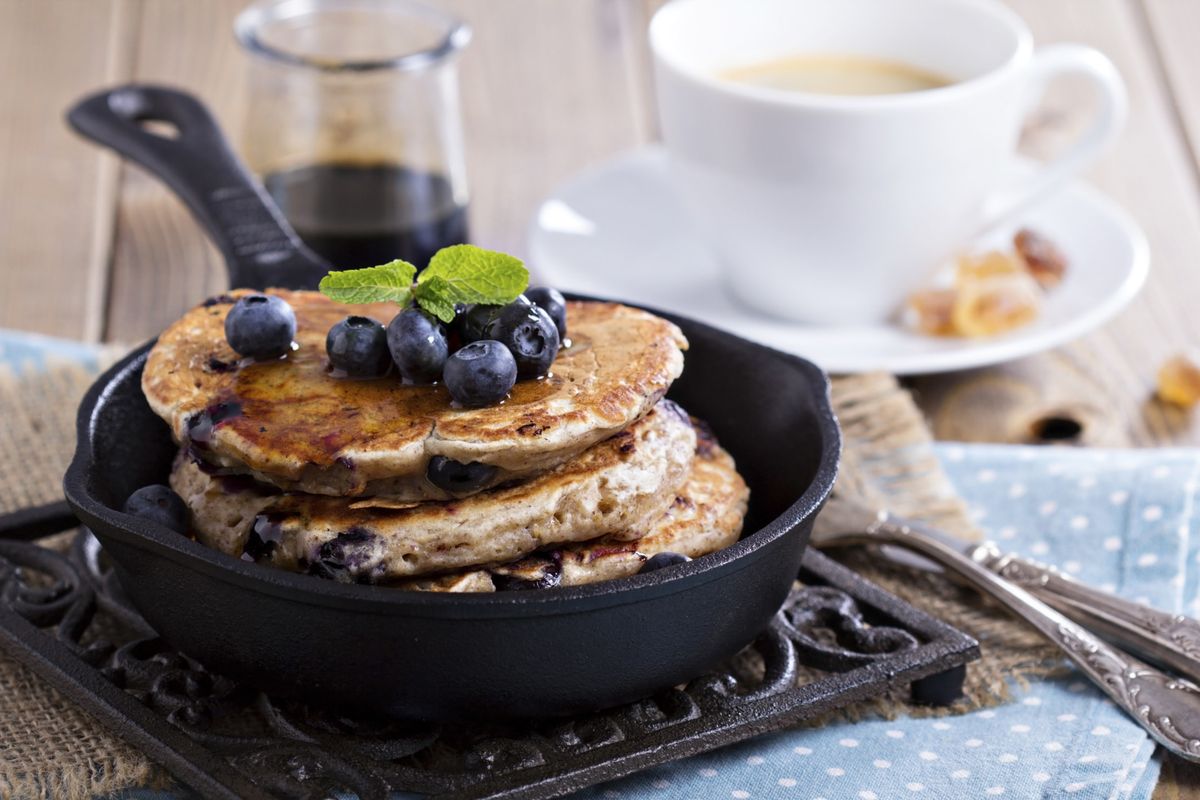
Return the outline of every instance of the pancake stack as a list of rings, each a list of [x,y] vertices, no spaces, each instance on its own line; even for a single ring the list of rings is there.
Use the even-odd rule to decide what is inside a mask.
[[[142,387],[151,407],[168,423],[180,449],[169,482],[190,508],[193,535],[208,546],[246,560],[345,582],[375,583],[426,591],[492,591],[570,585],[634,574],[655,554],[669,552],[694,557],[728,546],[740,536],[749,491],[731,460],[701,423],[663,396],[682,370],[686,341],[676,326],[647,312],[609,303],[570,303],[567,310],[570,345],[561,349],[548,377],[518,383],[503,404],[482,408],[457,408],[443,386],[406,385],[395,375],[362,381],[334,375],[325,356],[324,338],[331,325],[349,315],[366,315],[385,323],[400,310],[392,304],[343,305],[314,292],[271,291],[291,304],[297,319],[296,343],[289,356],[268,362],[241,361],[223,338],[224,317],[242,292],[216,297],[189,312],[162,335],[145,364]],[[427,477],[431,462],[449,459],[468,466],[479,478],[462,492],[436,485]]]

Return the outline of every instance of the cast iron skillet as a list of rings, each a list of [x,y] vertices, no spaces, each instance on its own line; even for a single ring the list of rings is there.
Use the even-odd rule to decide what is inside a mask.
[[[85,396],[78,417],[78,448],[65,479],[66,498],[110,555],[123,588],[147,620],[169,643],[213,668],[279,694],[292,694],[354,710],[430,720],[532,717],[572,713],[631,701],[697,676],[752,641],[778,610],[795,578],[816,512],[834,484],[840,435],[828,399],[828,380],[815,365],[690,320],[664,313],[681,327],[691,343],[684,373],[669,395],[710,423],[752,488],[750,511],[740,543],[687,564],[629,578],[583,586],[477,595],[429,594],[332,582],[245,563],[117,510],[134,488],[165,480],[175,449],[166,426],[147,406],[139,386],[149,342],[104,374]],[[211,117],[192,99],[167,89],[132,86],[90,97],[70,112],[76,129],[149,167],[178,191],[226,254],[235,284],[309,286],[327,269],[300,242],[223,143]],[[135,125],[146,118],[163,119],[180,128],[177,140],[163,140]],[[255,246],[238,216],[222,204],[236,196],[264,247]]]

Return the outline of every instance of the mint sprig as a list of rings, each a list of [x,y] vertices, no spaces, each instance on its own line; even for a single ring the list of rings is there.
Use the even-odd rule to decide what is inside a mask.
[[[414,298],[417,304],[424,310],[446,323],[453,321],[455,314],[456,301],[452,299],[454,292],[452,285],[444,278],[436,275],[424,280],[419,279],[414,291]]]
[[[428,266],[418,277],[418,286],[439,278],[439,291],[445,291],[455,303],[508,304],[527,288],[529,279],[528,272],[520,260],[510,255],[464,244],[442,248],[432,258]]]
[[[334,300],[345,303],[354,304],[391,301],[403,305],[409,301],[412,291],[412,283],[417,271],[415,266],[403,260],[397,259],[386,264],[367,268],[341,271],[332,271],[320,280],[319,291]]]
[[[351,304],[390,301],[405,305],[412,301],[423,310],[447,323],[454,319],[456,303],[473,303],[501,305],[514,301],[529,285],[528,271],[520,260],[507,254],[464,244],[443,248],[434,255],[426,269],[417,276],[415,267],[400,259],[384,265],[362,269],[330,272],[320,283],[319,290],[331,299]]]

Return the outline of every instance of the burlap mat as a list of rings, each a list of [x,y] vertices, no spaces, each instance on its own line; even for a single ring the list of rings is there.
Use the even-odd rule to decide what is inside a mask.
[[[145,756],[128,747],[12,659],[0,653],[0,797],[82,800],[131,786],[161,781],[163,775]],[[846,438],[839,489],[971,538],[978,535],[931,452],[929,433],[910,397],[888,375],[870,375],[836,380],[833,396]],[[18,378],[11,373],[0,372],[0,512],[60,499],[60,480],[73,448],[75,407],[92,378],[81,368],[63,365]],[[951,621],[985,642],[983,660],[969,668],[965,699],[951,710],[951,714],[1005,701],[1010,680],[1043,674],[1057,662],[1053,650],[1029,630],[936,576],[898,571],[874,563],[865,554],[846,554],[846,563],[912,604]],[[843,710],[844,716],[932,712],[909,708],[900,692],[893,696]]]

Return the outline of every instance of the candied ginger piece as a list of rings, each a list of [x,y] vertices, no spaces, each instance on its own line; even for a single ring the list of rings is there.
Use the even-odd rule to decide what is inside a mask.
[[[1049,239],[1037,232],[1027,228],[1022,228],[1014,235],[1014,247],[1031,275],[1043,289],[1050,289],[1061,283],[1068,264],[1065,254]]]
[[[941,336],[951,336],[957,334],[952,317],[957,293],[955,289],[935,289],[916,292],[909,299],[908,303],[915,316],[915,328],[925,334]]]
[[[1194,356],[1176,355],[1168,359],[1160,368],[1157,377],[1157,394],[1164,401],[1189,408],[1195,405],[1200,399],[1200,366]]]
[[[1000,251],[991,251],[978,255],[962,255],[957,260],[956,283],[959,287],[968,282],[996,276],[1020,274],[1026,271],[1021,261],[1013,254]]]
[[[1039,314],[1042,302],[1042,294],[1036,282],[1024,270],[1016,273],[999,273],[960,282],[952,316],[954,327],[960,335],[972,337],[990,336],[1006,332],[1032,322]]]

